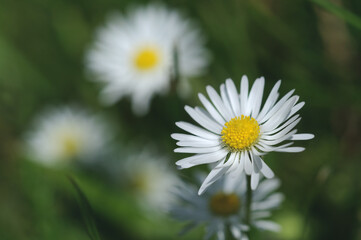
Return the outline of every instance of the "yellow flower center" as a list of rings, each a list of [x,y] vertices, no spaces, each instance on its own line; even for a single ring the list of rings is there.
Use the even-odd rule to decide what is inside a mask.
[[[68,157],[73,157],[77,154],[79,147],[77,141],[73,137],[67,136],[63,139],[63,145],[64,155]]]
[[[159,62],[159,54],[157,49],[149,47],[147,47],[142,49],[136,54],[134,62],[137,69],[138,68],[140,70],[149,70],[155,67]]]
[[[235,117],[225,124],[223,128],[221,133],[223,142],[233,151],[241,151],[249,148],[257,142],[260,132],[260,128],[257,121],[253,117],[241,115],[241,117]]]
[[[240,207],[240,201],[239,197],[235,194],[234,193],[228,194],[221,192],[212,196],[210,200],[209,207],[213,214],[225,217],[231,215],[236,214],[238,211]]]
[[[149,191],[149,185],[147,180],[149,180],[141,173],[136,173],[130,180],[130,185],[131,189],[135,192],[145,192]]]

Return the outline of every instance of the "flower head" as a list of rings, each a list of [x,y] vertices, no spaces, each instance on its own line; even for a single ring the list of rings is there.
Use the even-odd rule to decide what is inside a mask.
[[[249,93],[247,77],[243,75],[239,94],[234,83],[230,78],[220,86],[220,96],[211,86],[206,87],[210,102],[203,94],[199,94],[199,98],[205,108],[199,107],[192,108],[186,105],[185,109],[188,113],[201,127],[185,122],[177,122],[176,125],[191,134],[178,133],[170,135],[178,141],[176,145],[181,146],[174,151],[176,152],[196,154],[180,160],[175,163],[181,168],[189,168],[201,164],[216,164],[200,187],[199,194],[203,193],[209,186],[223,175],[232,173],[241,174],[244,170],[247,175],[251,175],[251,183],[252,189],[256,189],[261,174],[268,178],[272,178],[274,173],[263,160],[262,156],[269,152],[299,152],[305,149],[301,147],[291,147],[294,140],[306,140],[314,138],[313,134],[298,134],[294,128],[301,119],[297,112],[303,107],[304,102],[297,103],[299,96],[292,96],[294,89],[278,100],[279,96],[278,90],[282,81],[277,81],[262,107],[263,90],[265,81],[263,77],[256,80]],[[283,141],[289,141],[283,145]]]
[[[171,169],[166,158],[153,154],[148,150],[144,150],[139,153],[132,154],[122,163],[123,179],[131,189],[132,192],[137,199],[139,204],[148,210],[159,211],[157,210],[166,211],[174,199],[174,195],[172,193],[172,189],[177,185],[179,180],[176,175]]]
[[[181,16],[178,12],[169,10],[161,5],[151,5],[135,9],[126,16],[116,15],[111,16],[105,26],[100,28],[96,37],[94,45],[89,51],[86,57],[87,68],[101,81],[106,84],[100,96],[104,103],[111,104],[117,101],[124,96],[131,96],[133,111],[138,114],[144,114],[148,110],[151,98],[156,94],[161,94],[168,91],[176,67],[184,85],[187,78],[198,75],[202,72],[208,63],[208,58],[198,31],[191,22]],[[176,51],[177,61],[174,60]]]
[[[230,231],[235,239],[239,239],[243,240],[248,239],[245,233],[251,227],[245,224],[247,201],[246,193],[247,189],[244,173],[236,176],[227,176],[210,187],[205,194],[198,196],[196,187],[185,183],[181,184],[176,193],[180,200],[180,202],[174,205],[171,209],[170,213],[176,218],[180,220],[189,222],[189,227],[185,231],[202,224],[206,224],[206,239],[210,239],[213,235],[217,235],[217,239],[221,240],[225,239],[225,232]],[[250,225],[256,228],[263,230],[277,231],[281,228],[275,223],[264,219],[271,215],[271,211],[279,206],[283,200],[283,194],[273,192],[279,187],[280,183],[278,179],[266,179],[261,181],[260,185],[253,193],[253,198],[251,206],[251,214]],[[235,177],[238,185],[232,184],[235,182],[232,178]]]
[[[101,118],[90,114],[83,109],[71,107],[63,107],[48,111],[39,116],[32,131],[27,134],[27,144],[29,152],[34,160],[49,166],[61,165],[66,163],[70,160],[75,159],[86,161],[94,160],[104,149],[109,142],[110,138],[110,134]]]

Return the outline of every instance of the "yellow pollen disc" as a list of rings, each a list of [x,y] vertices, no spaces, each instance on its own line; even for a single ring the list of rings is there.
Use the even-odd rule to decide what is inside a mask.
[[[228,194],[220,192],[212,196],[210,200],[209,206],[211,211],[216,215],[223,216],[223,217],[235,214],[238,212],[241,203],[239,197],[235,194],[234,193]]]
[[[145,192],[149,191],[149,185],[147,179],[143,174],[139,173],[137,174],[133,175],[135,176],[130,180],[130,185],[131,189],[135,192]]]
[[[78,145],[76,139],[75,139],[71,137],[65,137],[65,139],[63,141],[63,146],[64,154],[69,157],[71,157],[75,156],[78,150]]]
[[[257,142],[260,132],[260,128],[257,121],[253,117],[241,115],[241,117],[235,117],[225,124],[223,128],[221,133],[223,142],[233,151],[240,151],[249,148]]]
[[[140,70],[148,70],[155,67],[158,64],[159,60],[159,55],[157,49],[153,48],[144,48],[136,54],[134,62],[136,67]]]

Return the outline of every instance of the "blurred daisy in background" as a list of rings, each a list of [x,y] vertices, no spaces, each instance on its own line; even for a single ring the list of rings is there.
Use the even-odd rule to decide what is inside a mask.
[[[191,134],[171,134],[172,138],[178,140],[177,145],[181,147],[174,150],[175,152],[196,154],[175,162],[181,168],[189,168],[201,164],[216,164],[200,187],[199,194],[203,193],[209,186],[223,175],[235,172],[240,175],[243,171],[251,177],[251,189],[256,189],[261,174],[268,178],[272,178],[274,173],[263,160],[261,156],[269,152],[302,152],[304,147],[291,147],[294,140],[306,140],[314,138],[314,134],[297,134],[295,127],[301,119],[297,112],[303,107],[304,102],[297,103],[300,97],[296,95],[292,96],[294,90],[290,91],[277,102],[279,95],[278,90],[282,81],[276,83],[267,98],[262,108],[261,107],[265,81],[263,77],[256,80],[249,93],[248,78],[243,75],[241,83],[240,93],[238,93],[234,82],[230,79],[220,86],[220,95],[210,86],[206,87],[210,102],[203,94],[199,94],[199,98],[205,109],[198,107],[192,108],[186,105],[185,110],[201,127],[185,122],[177,122],[176,125]],[[284,144],[280,145],[283,141],[290,141]]]
[[[106,24],[97,31],[94,44],[86,55],[86,65],[90,73],[94,74],[97,80],[104,83],[104,88],[101,94],[101,100],[106,104],[113,104],[121,98],[128,95],[131,99],[133,111],[137,114],[143,114],[148,111],[151,99],[156,94],[162,94],[168,91],[175,74],[179,75],[179,86],[184,86],[189,77],[200,75],[208,64],[208,55],[203,45],[203,40],[199,32],[188,19],[183,18],[178,12],[170,10],[160,5],[155,4],[131,10],[125,17],[119,14],[110,16]]]
[[[27,149],[33,160],[48,166],[58,166],[66,164],[71,160],[77,159],[85,162],[94,161],[99,154],[102,153],[109,143],[111,138],[105,123],[99,116],[92,115],[83,109],[74,107],[62,107],[49,110],[42,114],[36,119],[34,128],[26,135]]]
[[[169,162],[165,157],[155,155],[149,149],[144,149],[143,151],[130,155],[121,163],[122,169],[122,178],[123,182],[130,190],[132,192],[143,209],[152,211],[153,212],[159,211],[163,212],[167,211],[171,203],[176,199],[172,193],[173,189],[179,182],[179,180],[175,172],[171,168]]]
[[[250,211],[250,226],[246,224],[246,217],[247,199],[246,195],[247,189],[244,173],[234,176],[226,176],[216,183],[212,185],[205,194],[198,196],[196,186],[185,183],[181,184],[176,192],[180,201],[171,208],[170,212],[173,217],[179,220],[189,222],[182,232],[182,234],[204,223],[206,227],[205,239],[209,239],[215,234],[218,240],[222,240],[226,239],[226,232],[230,232],[234,238],[244,240],[248,239],[246,233],[251,226],[259,230],[280,231],[280,225],[266,219],[271,216],[271,211],[279,207],[283,200],[283,194],[273,192],[280,187],[280,181],[277,179],[266,179],[261,182],[259,187],[254,191]],[[230,179],[234,177],[238,180],[235,181]],[[237,181],[237,185],[233,184]],[[203,180],[199,178],[200,182]]]

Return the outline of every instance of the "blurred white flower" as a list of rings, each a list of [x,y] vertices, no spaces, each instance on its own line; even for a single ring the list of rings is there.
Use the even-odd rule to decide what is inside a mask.
[[[304,147],[290,147],[294,140],[306,140],[314,138],[314,134],[297,134],[295,127],[301,119],[297,113],[303,106],[304,102],[297,103],[299,96],[292,96],[294,90],[289,92],[277,102],[279,95],[278,91],[281,81],[276,82],[261,110],[262,99],[265,81],[263,77],[256,80],[249,93],[247,77],[243,75],[239,94],[234,83],[230,78],[220,86],[221,97],[210,85],[206,88],[211,102],[202,94],[198,95],[205,109],[198,107],[192,108],[186,105],[185,109],[188,113],[202,128],[186,122],[177,122],[176,125],[191,134],[171,134],[172,138],[178,140],[177,145],[181,147],[173,151],[183,153],[191,153],[196,155],[175,162],[181,168],[188,168],[202,164],[216,164],[200,187],[199,194],[203,193],[211,184],[225,174],[240,174],[244,171],[251,176],[251,189],[256,189],[261,174],[268,178],[272,178],[274,174],[261,157],[269,152],[302,152]],[[283,141],[292,141],[285,144],[280,145]]]
[[[234,185],[235,181],[231,180],[230,176],[226,176],[211,186],[205,194],[198,196],[197,191],[197,187],[184,183],[177,189],[176,194],[180,201],[171,208],[170,212],[172,216],[179,220],[189,222],[183,230],[182,234],[204,223],[206,227],[205,239],[209,239],[216,234],[218,240],[226,240],[225,232],[230,232],[235,239],[244,240],[249,239],[245,233],[249,230],[249,226],[245,224],[247,201],[246,193],[247,189],[246,185],[245,174],[242,173],[236,177],[238,185]],[[266,179],[260,182],[260,186],[253,192],[250,214],[250,225],[261,230],[276,231],[280,231],[280,226],[272,221],[264,219],[271,216],[271,210],[278,208],[284,198],[282,194],[273,192],[279,187],[280,182],[277,178],[272,179]]]
[[[103,120],[97,116],[90,114],[83,109],[72,107],[57,108],[47,111],[38,117],[34,127],[28,134],[26,138],[29,153],[34,160],[49,166],[58,166],[67,164],[69,160],[77,159],[83,161],[92,161],[103,152],[110,140],[110,135]]]
[[[177,54],[177,69],[181,78],[181,85],[185,84],[186,79],[201,74],[208,63],[208,56],[203,44],[202,36],[189,20],[183,18],[178,12],[169,10],[162,5],[150,5],[132,10],[127,16],[117,15],[111,15],[106,24],[98,30],[94,44],[85,57],[88,70],[96,76],[98,81],[105,83],[100,99],[106,104],[112,104],[127,95],[131,97],[133,111],[138,114],[143,114],[147,112],[153,95],[165,93],[169,90],[175,69],[174,63],[175,49]]]
[[[144,209],[154,211],[166,211],[175,198],[172,192],[173,188],[179,183],[179,180],[175,173],[171,168],[166,158],[154,154],[147,150],[143,150],[143,151],[129,156],[122,166],[123,168],[124,179],[137,199],[139,203]]]

